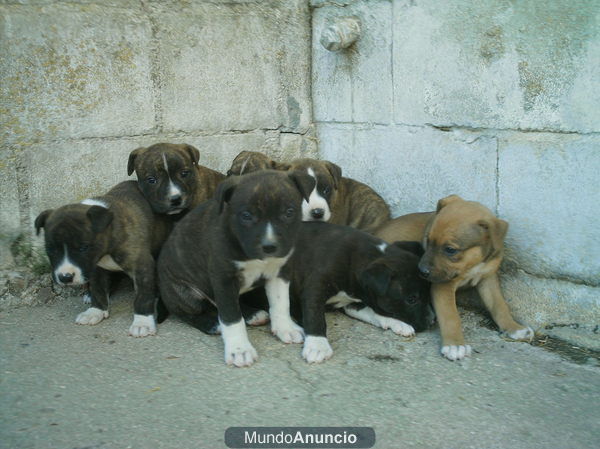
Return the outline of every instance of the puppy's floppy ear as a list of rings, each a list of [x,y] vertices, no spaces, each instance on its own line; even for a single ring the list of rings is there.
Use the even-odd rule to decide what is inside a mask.
[[[90,221],[92,225],[92,231],[95,233],[99,233],[105,230],[112,221],[113,217],[113,213],[109,210],[103,207],[99,206],[91,206],[86,213],[86,215]]]
[[[359,282],[362,287],[373,296],[384,296],[388,289],[392,275],[392,269],[390,267],[380,260],[376,260],[366,267],[359,276]]]
[[[342,176],[342,168],[337,165],[331,162],[325,160],[325,164],[334,181],[334,188],[337,189],[337,188]]]
[[[143,147],[141,147],[132,151],[129,156],[127,170],[128,176],[130,176],[135,170],[135,161],[136,157],[140,155],[147,148]]]
[[[504,241],[509,225],[507,221],[495,217],[490,219],[483,219],[478,221],[477,225],[481,227],[488,235],[490,240],[491,246],[488,256],[489,257],[494,255],[503,248]]]
[[[194,165],[198,163],[200,155],[200,153],[198,149],[193,146],[188,144],[184,144],[184,147],[188,154]]]
[[[52,212],[53,211],[51,208],[40,213],[36,218],[34,224],[36,231],[36,235],[39,235],[41,227],[42,228],[43,228],[48,217]]]
[[[462,200],[461,196],[455,195],[450,195],[438,201],[437,206],[436,212],[438,212],[444,207],[450,203],[458,200]]]
[[[308,202],[311,193],[315,186],[316,181],[313,177],[302,171],[297,170],[293,170],[288,172],[288,177],[290,178],[302,195],[303,199]]]
[[[424,250],[420,242],[412,241],[397,241],[392,244],[401,249],[405,250],[414,254],[418,257],[422,257],[424,253]]]
[[[219,214],[223,211],[225,204],[229,202],[236,188],[240,181],[240,177],[235,176],[226,179],[220,183],[217,187],[215,194],[215,198],[219,205]]]

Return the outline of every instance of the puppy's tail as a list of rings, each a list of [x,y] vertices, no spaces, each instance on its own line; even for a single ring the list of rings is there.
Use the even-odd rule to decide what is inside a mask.
[[[167,319],[169,315],[169,311],[168,310],[161,299],[159,298],[157,302],[157,321],[159,324],[166,320]]]

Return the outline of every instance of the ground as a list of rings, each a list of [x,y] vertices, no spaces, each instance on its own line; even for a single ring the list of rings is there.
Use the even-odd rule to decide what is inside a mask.
[[[224,365],[222,338],[207,336],[172,317],[159,326],[158,336],[136,339],[126,335],[132,318],[131,292],[121,291],[111,305],[111,317],[95,326],[74,325],[75,316],[86,308],[78,297],[63,298],[45,305],[12,309],[0,315],[0,370],[1,448],[222,448],[225,429],[231,426],[371,426],[376,430],[376,448],[397,449],[424,448],[590,449],[600,442],[600,370],[595,353],[574,361],[541,347],[503,340],[482,315],[469,311],[461,310],[466,337],[476,351],[471,358],[461,362],[450,362],[439,356],[439,333],[437,328],[406,339],[334,312],[328,315],[329,337],[335,355],[321,365],[309,365],[301,359],[301,345],[285,345],[269,334],[268,326],[250,329],[249,336],[260,356],[256,364],[249,368],[235,368]]]

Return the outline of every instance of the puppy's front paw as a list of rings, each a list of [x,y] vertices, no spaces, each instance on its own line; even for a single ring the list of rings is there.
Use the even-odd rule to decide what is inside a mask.
[[[309,363],[320,363],[332,357],[333,351],[326,337],[312,336],[308,335],[306,338],[301,356]]]
[[[142,315],[134,314],[134,319],[132,324],[129,329],[129,335],[135,337],[144,337],[156,334],[156,326],[155,321],[153,315]]]
[[[239,367],[250,366],[257,360],[258,356],[254,347],[249,342],[241,343],[225,346],[225,361],[227,365],[233,365]]]
[[[103,310],[93,307],[89,307],[86,311],[81,313],[77,316],[75,320],[76,324],[85,325],[95,325],[97,324],[109,316],[108,310]]]
[[[282,342],[287,343],[302,343],[304,340],[304,335],[303,328],[294,323],[290,318],[289,320],[281,321],[276,323],[272,322],[271,332],[279,338]]]
[[[246,324],[252,326],[260,326],[265,324],[269,322],[269,313],[263,310],[259,310],[251,316],[249,318],[245,319]]]
[[[403,322],[400,320],[388,317],[380,317],[381,325],[382,329],[391,329],[395,333],[402,336],[406,337],[410,337],[415,335],[415,331],[413,327],[408,324]]]
[[[505,335],[509,338],[513,340],[521,340],[530,341],[533,339],[534,335],[534,330],[529,327],[525,327],[514,331],[506,332],[505,331]]]
[[[471,355],[471,345],[449,345],[447,346],[443,346],[441,350],[441,354],[449,360],[453,361],[457,360],[461,360]]]

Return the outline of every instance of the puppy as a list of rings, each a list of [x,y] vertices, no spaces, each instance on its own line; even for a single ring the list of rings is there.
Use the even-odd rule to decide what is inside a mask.
[[[399,238],[421,238],[425,252],[419,263],[420,274],[432,283],[431,294],[442,337],[442,346],[441,353],[450,360],[459,360],[470,355],[471,347],[465,344],[455,300],[455,293],[457,289],[465,287],[475,287],[494,320],[501,330],[509,337],[516,340],[530,340],[534,334],[530,327],[523,326],[514,321],[502,294],[497,273],[503,257],[503,244],[509,223],[495,217],[492,212],[480,203],[464,200],[455,194],[438,201],[436,212],[421,214],[412,214],[392,220],[377,231],[376,235],[389,242]]]
[[[214,199],[197,207],[180,221],[163,247],[158,263],[159,282],[162,301],[170,313],[177,315],[191,325],[205,332],[211,333],[218,318],[225,349],[225,363],[237,366],[250,366],[258,355],[248,339],[238,296],[264,283],[269,305],[272,332],[285,343],[299,343],[303,341],[303,329],[294,323],[289,313],[289,283],[284,276],[283,271],[295,248],[296,233],[301,222],[301,200],[308,197],[311,181],[308,175],[265,170],[242,176],[231,177],[219,185]]]
[[[122,271],[132,278],[135,288],[134,319],[128,333],[136,338],[156,334],[154,314],[157,291],[155,280],[155,258],[168,234],[171,224],[166,216],[155,215],[134,181],[126,181],[117,185],[104,195],[75,204],[66,205],[54,210],[46,210],[39,214],[35,221],[36,233],[44,228],[45,248],[51,264],[53,280],[61,285],[81,285],[89,282],[89,291],[84,299],[90,301],[92,306],[76,317],[76,324],[95,325],[109,316],[108,306],[111,272]]]
[[[137,176],[139,188],[156,213],[174,215],[191,209],[213,196],[217,186],[225,177],[223,174],[198,164],[199,158],[199,150],[192,146],[187,144],[158,143],[146,148],[139,148],[132,151],[129,156],[127,172],[129,176],[135,171]]]
[[[388,206],[382,198],[372,189],[364,184],[349,178],[342,177],[342,169],[331,162],[313,159],[299,159],[291,162],[289,170],[305,173],[313,178],[313,188],[308,199],[302,203],[303,221],[324,221],[336,224],[347,225],[371,233],[390,219],[390,211]]]
[[[234,159],[230,168],[227,172],[227,176],[240,175],[252,173],[256,171],[269,169],[282,170],[286,170],[290,166],[284,163],[280,163],[270,158],[263,153],[251,151],[241,151]]]
[[[306,336],[302,356],[308,363],[317,363],[329,358],[333,352],[326,337],[325,306],[341,309],[350,316],[404,336],[412,336],[417,331],[423,330],[432,322],[433,314],[431,310],[429,292],[430,284],[419,276],[418,263],[423,251],[419,242],[396,242],[390,245],[364,232],[345,226],[317,222],[303,223],[299,231],[296,243],[298,250],[294,252],[290,261],[292,267],[290,290],[292,304],[301,304],[302,322]]]

